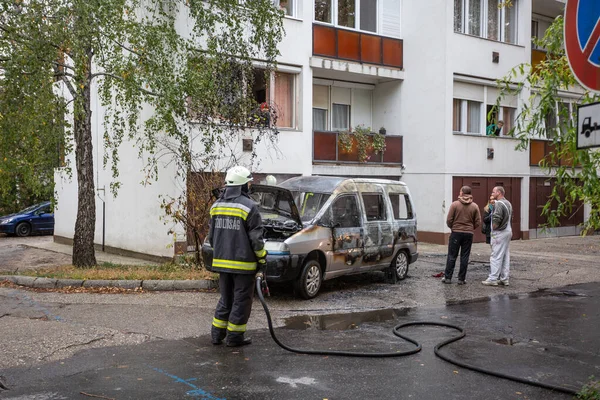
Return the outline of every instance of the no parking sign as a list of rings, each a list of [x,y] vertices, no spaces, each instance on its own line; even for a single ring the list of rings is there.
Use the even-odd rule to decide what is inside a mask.
[[[600,1],[596,0],[568,0],[565,11],[564,33],[566,53],[571,68],[578,81],[586,88],[593,91],[600,92]]]
[[[568,0],[565,11],[564,36],[566,53],[569,64],[576,78],[581,85],[591,91],[600,92],[600,0]],[[600,102],[578,107],[578,116],[577,149],[595,147],[600,147]]]

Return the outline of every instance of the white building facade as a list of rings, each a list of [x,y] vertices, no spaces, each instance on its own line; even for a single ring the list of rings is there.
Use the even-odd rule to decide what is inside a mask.
[[[269,100],[278,105],[279,140],[277,153],[259,144],[255,147],[261,160],[259,169],[253,171],[259,180],[269,173],[280,179],[296,175],[364,176],[400,179],[409,185],[415,202],[420,241],[447,243],[450,232],[445,223],[447,210],[463,184],[471,185],[476,203],[484,206],[494,185],[503,185],[515,209],[513,224],[514,240],[539,237],[539,204],[552,184],[536,164],[548,148],[543,141],[537,141],[529,151],[515,151],[517,140],[502,136],[487,136],[488,112],[498,97],[496,80],[505,76],[515,66],[543,55],[543,49],[532,48],[531,35],[541,35],[556,16],[562,13],[564,0],[512,0],[512,7],[498,8],[499,0],[278,0],[277,4],[288,14],[284,21],[286,34],[281,46],[277,72],[268,88]],[[105,242],[106,249],[154,257],[171,257],[187,245],[183,228],[175,228],[175,237],[168,233],[172,227],[161,220],[160,195],[176,196],[180,189],[171,166],[164,166],[157,182],[142,187],[142,162],[133,146],[122,145],[120,179],[122,186],[116,198],[108,191],[111,171],[102,169],[102,109],[93,101],[96,187],[107,189],[98,193],[95,243]],[[356,154],[339,148],[338,133],[360,125],[371,128],[374,133],[385,127],[387,149],[383,155],[371,153],[366,162],[359,162]],[[73,237],[76,213],[76,180],[56,174],[57,201],[55,239],[68,242]],[[497,119],[505,122],[504,131],[509,131],[528,92],[521,98],[503,98]],[[550,234],[576,234],[584,217],[583,212]],[[475,241],[485,240],[481,233],[476,233]],[[105,228],[103,233],[103,201],[105,208]]]

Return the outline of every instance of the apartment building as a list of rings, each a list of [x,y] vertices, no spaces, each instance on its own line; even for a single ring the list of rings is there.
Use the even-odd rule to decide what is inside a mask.
[[[537,164],[550,148],[544,140],[532,141],[529,151],[515,151],[517,141],[503,135],[510,129],[527,94],[503,99],[497,117],[506,124],[498,136],[487,136],[488,113],[498,97],[496,82],[518,64],[541,59],[545,53],[531,44],[532,36],[542,35],[554,18],[563,12],[565,0],[512,0],[510,7],[498,7],[500,0],[275,0],[286,13],[284,24],[286,35],[280,47],[281,55],[271,86],[257,80],[256,95],[266,97],[278,107],[280,132],[277,153],[264,146],[255,146],[262,163],[254,176],[259,181],[270,173],[280,180],[299,175],[367,176],[401,180],[408,184],[415,199],[420,242],[447,243],[450,231],[445,224],[447,210],[463,184],[471,185],[476,203],[483,207],[493,186],[503,185],[514,208],[513,239],[528,239],[540,236],[540,208],[552,187],[553,181],[543,174]],[[115,199],[105,192],[107,247],[144,254],[171,257],[173,240],[160,216],[159,195],[175,195],[180,189],[169,166],[162,169],[158,183],[145,187],[139,185],[142,161],[138,160],[134,149],[124,151],[132,154],[121,156],[123,186]],[[375,132],[385,128],[386,151],[382,154],[371,152],[365,162],[359,162],[355,149],[345,152],[339,145],[339,133],[361,125]],[[58,208],[55,237],[73,238],[76,206],[62,206],[76,199],[76,184],[57,177]],[[562,227],[545,234],[560,235],[576,234],[585,214],[583,207],[574,216],[565,219]],[[102,187],[110,181],[110,172],[99,168],[97,186]],[[566,93],[560,107],[571,107],[576,95]],[[96,224],[96,243],[102,239],[102,224]],[[185,245],[185,232],[179,230],[175,241]],[[102,203],[99,199],[97,206],[99,222],[102,217]],[[475,241],[484,241],[483,235],[476,232]],[[101,148],[101,136],[94,143],[96,149]]]

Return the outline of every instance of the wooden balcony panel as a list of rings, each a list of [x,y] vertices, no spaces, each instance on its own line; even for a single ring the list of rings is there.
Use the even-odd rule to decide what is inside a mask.
[[[313,25],[313,54],[316,55],[326,56],[336,58],[337,56],[337,46],[336,39],[337,41],[336,29],[332,27],[325,26],[319,25]]]
[[[331,132],[313,131],[313,161],[320,162],[359,163],[357,143],[356,139],[352,138],[353,144],[350,151],[346,151],[338,145],[338,132]],[[403,141],[401,136],[386,136],[386,151],[382,154],[376,154],[372,146],[367,149],[367,158],[366,162],[360,164],[401,164],[403,159],[402,154],[402,145]]]
[[[539,140],[530,140],[530,165],[535,166],[539,165],[539,162],[544,158],[545,154],[545,141]]]
[[[389,38],[336,27],[313,24],[313,55],[354,61],[364,63],[393,67],[403,69],[403,41],[400,39]]]
[[[399,68],[403,68],[403,42],[397,39],[383,38],[383,65],[395,67]]]
[[[343,59],[355,61],[361,61],[361,51],[360,34],[357,32],[342,30],[337,30],[337,38],[338,42],[337,53],[337,57]]]
[[[336,156],[337,134],[334,132],[314,132],[313,151],[313,156],[315,161],[336,161],[337,157]]]
[[[403,157],[403,136],[386,136],[386,150],[383,155],[383,163],[402,163]]]
[[[361,59],[363,62],[375,64],[382,64],[382,38],[378,36],[366,35],[363,34],[361,37]]]

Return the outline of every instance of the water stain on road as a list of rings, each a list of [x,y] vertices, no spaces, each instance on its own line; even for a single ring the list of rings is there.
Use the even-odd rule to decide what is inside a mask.
[[[409,315],[410,308],[392,308],[362,312],[332,314],[320,315],[303,315],[291,317],[285,319],[285,329],[302,330],[314,329],[317,330],[349,330],[356,329],[363,323],[383,322],[392,320]]]

